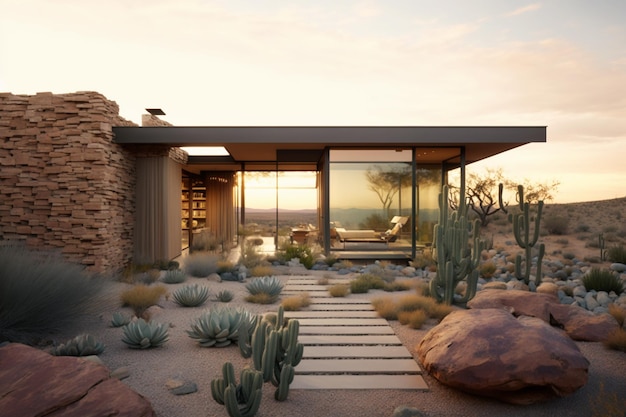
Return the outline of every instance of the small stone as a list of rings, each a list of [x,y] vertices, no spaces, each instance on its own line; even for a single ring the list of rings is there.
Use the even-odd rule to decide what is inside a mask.
[[[426,415],[417,409],[413,407],[403,406],[399,406],[394,409],[392,416],[393,417],[425,417]]]
[[[497,281],[493,281],[493,282],[486,283],[482,288],[484,290],[492,289],[493,290],[505,290],[507,289],[507,285],[505,283]]]
[[[620,263],[613,263],[610,265],[610,269],[614,271],[616,271],[622,273],[622,272],[626,272],[626,264]]]
[[[611,302],[612,301],[608,293],[604,291],[599,291],[596,297],[597,302],[603,307],[608,307],[608,306]]]
[[[197,392],[197,386],[194,382],[186,381],[182,384],[183,385],[173,388],[172,387],[169,391],[175,395],[185,395]]]
[[[592,293],[587,293],[587,294],[584,299],[586,305],[586,309],[592,311],[597,307],[599,306],[599,305],[598,301],[594,298]]]
[[[573,292],[573,296],[576,297],[585,297],[587,292],[584,286],[578,286],[574,288]]]
[[[116,369],[110,373],[110,377],[113,378],[120,380],[124,379],[130,376],[130,371],[128,367],[124,366],[123,366]]]
[[[96,355],[90,355],[88,356],[87,356],[79,357],[84,360],[99,364],[100,365],[105,366],[102,360]]]

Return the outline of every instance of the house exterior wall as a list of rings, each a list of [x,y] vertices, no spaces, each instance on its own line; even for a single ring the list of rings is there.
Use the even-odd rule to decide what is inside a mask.
[[[112,126],[134,126],[134,124],[120,117],[118,105],[96,92],[79,92],[68,94],[39,93],[35,95],[17,95],[0,92],[0,239],[1,243],[22,243],[35,248],[58,250],[69,260],[82,265],[92,272],[117,272],[131,261],[133,250],[133,229],[135,214],[135,157],[132,151],[113,142]]]

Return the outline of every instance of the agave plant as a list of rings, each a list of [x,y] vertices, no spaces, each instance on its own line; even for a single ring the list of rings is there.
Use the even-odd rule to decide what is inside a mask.
[[[175,302],[184,307],[193,307],[201,305],[207,300],[209,295],[209,291],[208,287],[204,286],[200,286],[197,284],[193,284],[182,287],[177,290],[171,295]]]
[[[221,290],[216,296],[217,300],[221,302],[227,303],[233,300],[234,296],[234,295],[231,291],[227,290]]]
[[[122,341],[127,344],[130,348],[139,349],[144,349],[152,347],[158,347],[164,344],[168,339],[168,325],[154,322],[147,322],[143,319],[139,319],[132,322],[123,327],[124,334]]]
[[[120,327],[130,323],[132,317],[120,312],[116,312],[112,314],[111,322],[111,326],[114,327]]]
[[[250,294],[255,295],[263,293],[268,295],[272,297],[277,297],[282,292],[283,286],[282,282],[275,276],[263,276],[265,277],[256,278],[252,279],[247,285],[246,283],[246,288]]]
[[[64,344],[61,344],[53,348],[50,353],[55,356],[83,356],[98,355],[102,353],[105,348],[104,344],[96,340],[92,335],[86,334],[81,334],[69,340]]]
[[[171,270],[167,270],[164,275],[161,281],[168,284],[172,284],[181,283],[185,281],[186,279],[186,275],[183,270],[178,269],[175,269]]]
[[[199,345],[203,347],[224,347],[239,341],[241,326],[245,329],[242,336],[247,342],[249,327],[255,327],[259,316],[253,315],[248,311],[240,308],[219,307],[213,309],[204,311],[201,316],[195,319],[191,324],[191,330],[186,331],[190,338],[197,340]]]

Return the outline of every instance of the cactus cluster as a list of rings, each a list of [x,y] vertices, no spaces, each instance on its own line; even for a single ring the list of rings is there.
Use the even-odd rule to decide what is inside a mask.
[[[224,347],[234,343],[239,343],[241,338],[241,343],[246,344],[250,328],[254,328],[258,320],[258,316],[252,314],[248,311],[241,308],[218,307],[203,312],[201,316],[195,319],[191,324],[191,330],[187,330],[187,334],[193,339],[197,340],[198,344],[203,347]]]
[[[270,381],[277,388],[275,392],[275,400],[283,401],[288,397],[289,387],[294,378],[295,372],[294,368],[300,363],[303,355],[304,346],[298,342],[299,328],[298,320],[289,320],[285,327],[284,323],[284,309],[280,306],[275,322],[264,319],[257,326],[252,339],[252,355],[255,369],[262,372],[264,382]]]
[[[437,274],[430,284],[430,294],[439,302],[443,302],[449,305],[456,301],[464,303],[473,298],[476,292],[479,274],[477,268],[480,261],[480,255],[485,245],[479,235],[480,220],[469,222],[466,205],[462,203],[457,211],[450,210],[448,186],[444,186],[439,196],[439,223],[434,227],[433,258],[437,265]],[[467,284],[465,295],[455,301],[455,290],[459,282],[465,280]],[[470,239],[474,241],[470,247]]]
[[[86,334],[81,334],[68,341],[64,344],[61,344],[53,348],[50,353],[55,356],[82,356],[99,355],[104,351],[105,347],[102,343],[96,340],[92,335]]]
[[[121,340],[131,348],[138,349],[143,349],[162,346],[169,339],[168,330],[169,325],[153,322],[147,322],[143,319],[139,319],[132,322],[123,327],[124,336]]]
[[[181,306],[186,307],[195,307],[203,304],[208,299],[209,295],[209,291],[208,287],[204,286],[199,286],[197,283],[192,285],[187,285],[180,288],[173,292],[172,297],[175,302]]]
[[[255,415],[259,408],[262,398],[262,389],[263,381],[261,372],[252,369],[246,368],[241,371],[240,378],[240,384],[236,384],[234,368],[231,362],[225,362],[222,369],[223,378],[216,379],[211,381],[211,391],[213,399],[220,404],[225,406],[230,417],[250,417]]]

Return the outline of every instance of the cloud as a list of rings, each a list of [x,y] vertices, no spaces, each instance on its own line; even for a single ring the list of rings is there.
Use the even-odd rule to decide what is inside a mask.
[[[518,8],[510,12],[505,14],[506,17],[511,17],[531,12],[538,10],[542,7],[540,3],[535,3],[522,7]]]

